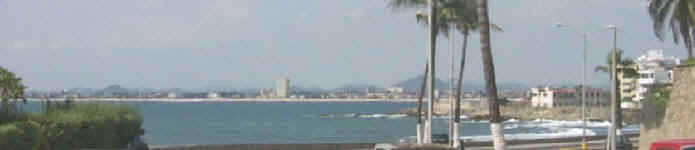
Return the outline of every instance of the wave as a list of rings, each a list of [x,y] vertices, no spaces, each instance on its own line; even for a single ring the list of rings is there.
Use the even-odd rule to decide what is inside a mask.
[[[546,133],[523,133],[505,134],[505,140],[524,140],[537,139],[554,138],[573,137],[577,137],[582,136],[583,132],[584,131],[580,128],[566,128],[568,129],[563,129],[559,131],[550,132]],[[490,135],[482,135],[478,136],[465,136],[459,138],[466,141],[490,141],[492,140]],[[588,136],[593,136],[597,135],[596,133],[590,130],[586,130]]]
[[[437,116],[433,116],[433,119],[448,119],[451,117],[448,115],[441,115]],[[460,115],[459,117],[462,119],[469,119],[469,117],[465,115]]]
[[[519,120],[515,119],[510,119],[503,122],[506,123],[516,123],[521,122]]]
[[[347,114],[323,114],[319,115],[311,114],[307,114],[301,115],[302,117],[311,118],[320,118],[324,119],[339,118],[350,118],[369,119],[394,119],[405,118],[409,116],[406,114],[390,114],[370,113],[366,113],[362,114],[356,113],[349,113]]]
[[[584,123],[580,120],[569,121],[565,120],[554,120],[536,119],[536,120],[525,122],[523,126],[526,127],[534,127],[555,128],[575,128],[582,127]],[[593,128],[597,128],[610,127],[611,123],[607,121],[587,121],[586,123],[587,127]]]
[[[406,114],[361,114],[359,115],[355,115],[359,118],[370,118],[387,119],[395,119],[408,117],[408,115]]]

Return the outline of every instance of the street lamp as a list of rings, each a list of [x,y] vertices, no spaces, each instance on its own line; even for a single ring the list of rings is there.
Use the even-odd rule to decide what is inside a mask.
[[[617,85],[616,84],[616,74],[617,41],[617,30],[618,30],[617,26],[613,25],[606,25],[604,28],[613,30],[614,37],[613,40],[613,48],[611,51],[611,106],[611,126],[609,134],[609,138],[610,150],[615,150],[616,148],[616,123],[617,125],[616,118],[616,109],[617,111],[616,104],[617,93],[616,89]]]
[[[586,120],[586,100],[585,102],[586,97],[586,93],[585,89],[586,85],[586,68],[587,56],[588,38],[588,33],[582,33],[577,31],[577,30],[566,24],[560,23],[555,23],[556,28],[568,28],[570,29],[574,32],[578,34],[583,38],[583,42],[584,46],[583,53],[582,74],[581,92],[582,114],[581,113],[582,119],[582,141],[581,148],[583,149],[587,149],[586,138],[586,125],[587,127]]]

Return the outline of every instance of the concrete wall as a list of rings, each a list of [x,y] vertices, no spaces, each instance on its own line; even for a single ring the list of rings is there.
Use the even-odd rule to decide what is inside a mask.
[[[639,143],[640,150],[648,150],[650,143],[660,140],[672,139],[695,138],[695,110],[695,66],[683,66],[677,67],[674,71],[674,82],[672,88],[671,98],[664,114],[659,114],[650,106],[644,106],[643,111],[644,110],[641,128],[640,145]]]

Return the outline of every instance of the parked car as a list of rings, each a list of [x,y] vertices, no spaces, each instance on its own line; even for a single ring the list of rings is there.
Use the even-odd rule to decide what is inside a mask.
[[[695,139],[675,139],[671,140],[667,140],[659,141],[651,143],[650,148],[650,150],[695,150]]]

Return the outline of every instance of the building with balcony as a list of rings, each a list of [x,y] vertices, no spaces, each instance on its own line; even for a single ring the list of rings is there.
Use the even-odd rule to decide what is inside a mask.
[[[638,77],[636,80],[636,86],[633,100],[639,102],[644,99],[650,87],[659,84],[671,84],[673,80],[673,73],[672,69],[676,66],[680,64],[680,59],[672,56],[668,57],[663,56],[663,50],[649,50],[646,54],[638,57],[635,61],[637,68]]]

